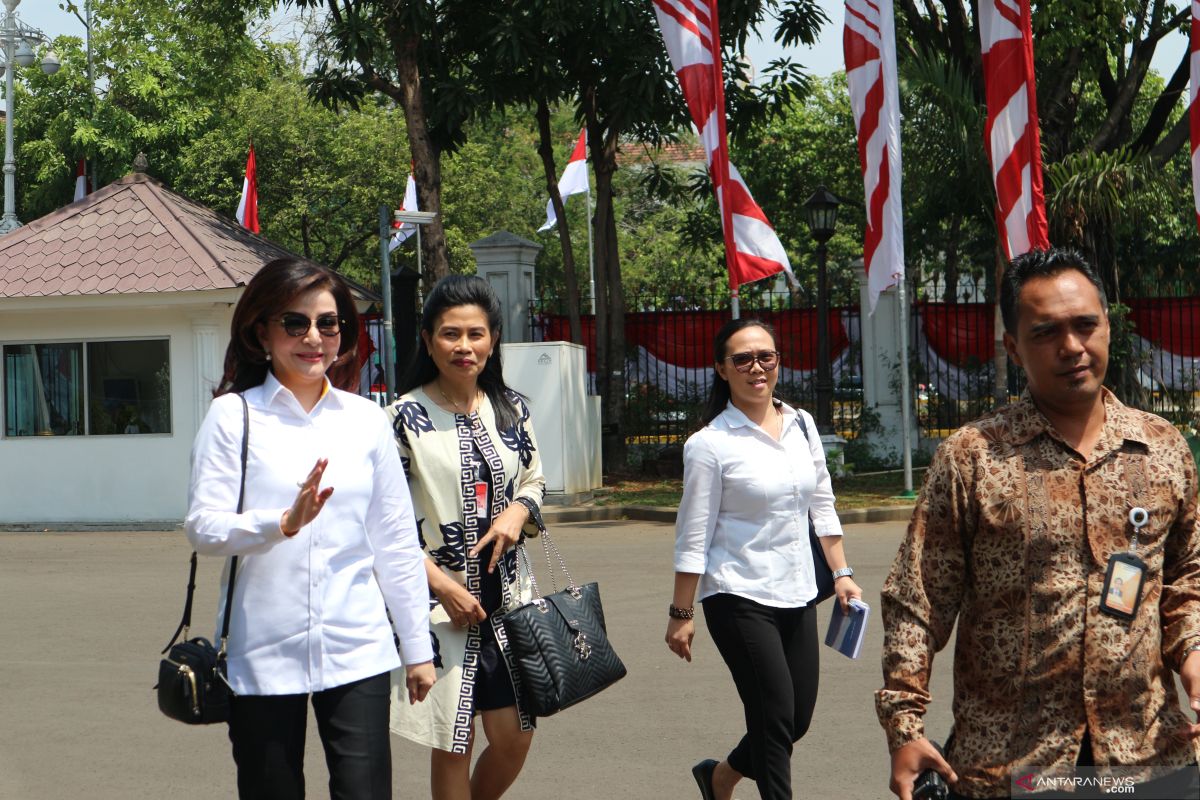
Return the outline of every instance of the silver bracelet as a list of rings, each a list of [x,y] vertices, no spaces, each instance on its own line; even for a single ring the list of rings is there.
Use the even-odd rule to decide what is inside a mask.
[[[1183,652],[1180,661],[1181,666],[1187,658],[1192,652],[1200,651],[1200,642],[1199,642],[1186,648]]]
[[[847,566],[848,567],[841,568],[832,572],[832,579],[836,580],[842,577],[850,577],[854,575],[854,570]]]

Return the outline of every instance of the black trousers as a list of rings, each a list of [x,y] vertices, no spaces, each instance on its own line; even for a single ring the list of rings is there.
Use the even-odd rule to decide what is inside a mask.
[[[391,800],[391,759],[389,729],[390,703],[390,673],[385,673],[310,695],[328,765],[330,797],[334,800]],[[240,800],[299,800],[305,796],[303,765],[309,694],[271,696],[238,695],[232,702],[228,729],[237,770],[238,791]]]
[[[791,759],[793,744],[805,735],[812,717],[818,689],[819,659],[815,607],[774,609],[738,596],[720,593],[702,600],[707,627],[733,678],[744,707],[747,732],[727,758],[731,768],[756,781],[762,800],[791,800]]]

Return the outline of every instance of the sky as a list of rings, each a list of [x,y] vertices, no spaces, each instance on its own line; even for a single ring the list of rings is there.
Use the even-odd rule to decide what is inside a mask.
[[[761,71],[770,61],[783,55],[800,64],[811,74],[826,77],[844,68],[841,39],[844,16],[844,3],[827,0],[821,0],[821,5],[830,21],[823,26],[817,43],[812,47],[794,47],[785,49],[770,40],[774,32],[774,24],[768,24],[762,32],[767,41],[760,41],[747,48],[757,71]],[[1152,65],[1160,74],[1169,75],[1174,71],[1187,48],[1187,38],[1185,33],[1177,32],[1162,40],[1156,50]],[[1034,46],[1036,52],[1037,44],[1035,39]]]
[[[756,68],[759,72],[773,59],[785,55],[802,65],[812,74],[824,77],[842,69],[841,32],[843,21],[843,4],[834,0],[822,0],[821,4],[830,20],[821,30],[818,42],[812,47],[796,47],[785,49],[770,41],[774,25],[768,25],[765,34],[767,41],[758,41],[750,46],[749,51]],[[17,9],[17,14],[25,23],[38,28],[51,37],[64,34],[82,36],[85,28],[74,15],[58,7],[61,0],[24,0]],[[1163,40],[1157,49],[1152,66],[1164,75],[1169,75],[1174,69],[1187,47],[1187,39],[1184,33],[1175,33]],[[82,9],[83,0],[75,0]]]

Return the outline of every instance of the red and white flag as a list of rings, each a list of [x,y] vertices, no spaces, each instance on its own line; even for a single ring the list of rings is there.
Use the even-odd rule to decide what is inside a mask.
[[[589,189],[589,181],[587,169],[586,152],[587,143],[586,136],[586,129],[582,129],[570,159],[558,183],[558,191],[565,208],[566,198],[573,194],[587,193]],[[557,223],[552,200],[547,201],[547,218],[544,224],[537,232],[542,233],[553,229]]]
[[[237,221],[249,230],[255,233],[260,233],[258,211],[256,169],[256,164],[254,148],[251,143],[247,161],[242,196],[236,214]]]
[[[987,108],[985,134],[997,197],[997,223],[1007,259],[1011,259],[1033,249],[1044,249],[1049,246],[1044,201],[1029,0],[979,0],[979,17]]]
[[[77,202],[87,196],[92,190],[91,184],[86,174],[86,159],[80,158],[77,164],[76,180],[73,201]]]
[[[1189,117],[1192,177],[1197,225],[1200,226],[1200,163],[1198,163],[1198,149],[1200,149],[1200,106],[1197,102],[1197,96],[1200,91],[1200,0],[1192,0],[1191,5],[1192,18],[1190,34],[1190,44]]]
[[[904,271],[903,228],[901,201],[901,173],[900,125],[893,9],[892,0],[846,0],[843,45],[849,91],[858,139],[858,148],[866,199],[866,223],[863,254],[868,280],[869,308],[873,314],[880,293],[903,279]]]
[[[705,149],[710,174],[721,213],[731,288],[785,271],[790,282],[795,283],[787,255],[774,230],[729,158],[725,129],[724,94],[716,0],[653,0],[656,15],[671,62],[678,78],[692,119]]]
[[[413,223],[404,223],[393,221],[393,233],[388,245],[389,252],[393,251],[416,232],[418,226]],[[407,178],[405,194],[398,211],[419,211],[416,186],[412,173]]]

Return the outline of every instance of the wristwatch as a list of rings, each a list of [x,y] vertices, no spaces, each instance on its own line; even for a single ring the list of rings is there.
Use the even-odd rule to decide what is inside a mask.
[[[1191,645],[1184,650],[1180,660],[1181,665],[1188,657],[1192,653],[1200,650],[1200,643],[1196,643]]]
[[[854,572],[852,568],[847,566],[832,572],[832,579],[836,580],[842,577],[849,577],[853,576]]]

